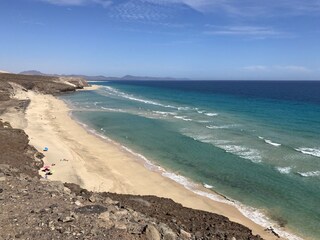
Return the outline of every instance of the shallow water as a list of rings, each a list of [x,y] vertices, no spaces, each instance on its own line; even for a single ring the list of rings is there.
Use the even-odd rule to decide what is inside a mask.
[[[72,106],[74,116],[101,134],[105,135],[171,171],[167,176],[183,184],[186,180],[181,175],[189,178],[248,206],[256,208],[282,225],[294,230],[297,234],[316,239],[320,239],[320,137],[320,82],[137,82],[110,82],[100,83],[105,87],[93,92],[80,92],[62,97]],[[262,217],[256,214],[256,218]]]

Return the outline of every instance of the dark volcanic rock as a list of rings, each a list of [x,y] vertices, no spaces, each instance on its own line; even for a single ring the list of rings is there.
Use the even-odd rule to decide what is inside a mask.
[[[33,177],[38,176],[38,171],[43,165],[42,161],[34,158],[34,154],[38,153],[36,149],[28,145],[29,141],[28,137],[23,130],[18,129],[14,129],[5,125],[0,121],[0,168],[0,172],[9,172],[15,176],[15,172],[3,166],[8,166],[11,168],[17,169],[18,173],[23,173]]]
[[[107,211],[107,208],[103,207],[105,206],[97,205],[89,205],[75,209],[75,212],[83,214],[99,214],[103,212]]]

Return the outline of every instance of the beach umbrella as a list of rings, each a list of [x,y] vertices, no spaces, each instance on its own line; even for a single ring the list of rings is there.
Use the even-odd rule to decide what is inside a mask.
[[[49,171],[50,167],[51,166],[44,166],[42,171],[45,171],[43,172],[48,171]]]
[[[43,151],[48,151],[48,147],[44,147]]]

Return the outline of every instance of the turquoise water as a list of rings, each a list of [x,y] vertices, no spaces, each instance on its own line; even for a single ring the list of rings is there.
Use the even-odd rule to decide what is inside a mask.
[[[253,207],[270,217],[279,224],[293,230],[298,235],[314,239],[320,239],[320,115],[320,84],[316,82],[303,83],[283,82],[258,83],[240,82],[225,83],[217,82],[153,82],[105,82],[100,90],[75,93],[62,97],[74,108],[73,115],[83,123],[140,154],[169,171],[166,176],[186,185],[186,179],[178,176],[185,176],[247,206]],[[259,214],[254,214],[250,217],[261,224],[263,220]]]

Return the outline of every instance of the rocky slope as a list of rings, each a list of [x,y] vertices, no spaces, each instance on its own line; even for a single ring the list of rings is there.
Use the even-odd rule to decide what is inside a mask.
[[[0,73],[0,82],[5,83],[12,82],[20,85],[27,90],[32,90],[47,94],[57,94],[63,92],[67,92],[74,91],[77,89],[81,89],[86,86],[88,86],[87,82],[83,78],[69,77],[53,77],[49,76],[31,75],[12,74]]]
[[[170,200],[153,196],[143,196],[125,195],[110,193],[93,193],[81,188],[76,184],[49,181],[40,178],[38,171],[43,165],[42,159],[43,154],[38,152],[35,148],[29,145],[28,137],[22,129],[12,129],[9,123],[0,120],[0,239],[138,239],[157,240],[164,239],[168,240],[191,239],[262,239],[258,236],[254,236],[251,230],[239,224],[232,222],[224,216],[187,208]],[[70,85],[69,81],[50,77],[29,76],[8,74],[0,74],[0,114],[13,107],[18,111],[23,112],[28,105],[27,101],[14,100],[10,98],[14,93],[10,83],[22,84],[26,91],[31,90],[53,94],[69,91],[73,91],[77,88],[81,88],[85,82]]]

